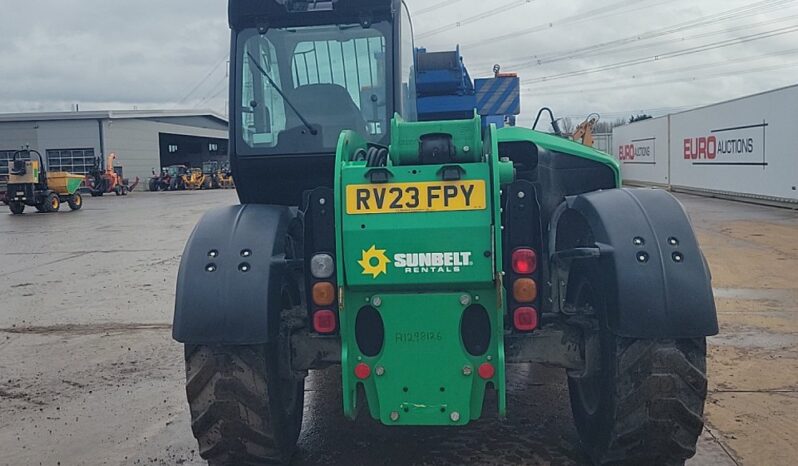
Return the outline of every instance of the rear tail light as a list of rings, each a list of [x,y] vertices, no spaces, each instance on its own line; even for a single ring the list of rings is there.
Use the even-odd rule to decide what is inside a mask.
[[[361,362],[356,365],[354,370],[355,374],[358,379],[363,380],[369,377],[371,373],[370,367],[366,364]]]
[[[319,282],[314,284],[312,290],[313,303],[318,306],[331,306],[335,300],[335,288],[331,282]]]
[[[531,307],[520,307],[515,310],[513,316],[513,322],[516,329],[520,331],[530,332],[536,329],[538,325],[538,320],[537,311]]]
[[[493,378],[495,374],[495,370],[494,366],[490,363],[486,362],[479,366],[478,370],[479,376],[483,379],[487,380]]]
[[[537,269],[537,255],[534,250],[525,248],[515,250],[512,254],[512,268],[515,273],[523,275],[533,274]]]
[[[334,270],[335,270],[333,257],[328,254],[317,254],[312,257],[310,263],[310,270],[313,277],[319,279],[327,279],[333,276]]]
[[[315,331],[320,334],[331,334],[335,332],[337,328],[337,320],[334,312],[330,310],[321,310],[314,313],[313,318],[313,326]]]
[[[533,279],[527,278],[521,278],[523,279],[516,280],[513,285],[513,295],[517,303],[532,303],[536,300],[538,295],[537,284]]]

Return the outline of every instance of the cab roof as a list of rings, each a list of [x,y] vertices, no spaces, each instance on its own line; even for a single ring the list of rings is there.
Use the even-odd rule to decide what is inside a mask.
[[[230,0],[228,10],[230,27],[235,30],[251,27],[294,27],[359,22],[364,19],[372,21],[391,19],[394,13],[400,10],[401,0]]]

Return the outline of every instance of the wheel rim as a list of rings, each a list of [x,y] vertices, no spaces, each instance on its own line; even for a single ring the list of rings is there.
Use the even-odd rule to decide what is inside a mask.
[[[54,197],[51,200],[51,206],[53,209],[57,209],[60,205],[60,202],[58,198]]]
[[[82,198],[79,196],[74,196],[74,200],[73,201],[76,206],[80,206],[82,203]]]
[[[576,379],[577,389],[577,393],[583,408],[587,414],[592,416],[599,410],[601,395],[601,381],[599,375],[592,376]],[[594,289],[588,280],[585,280],[580,283],[574,304],[579,308],[591,308],[595,309],[596,305]]]

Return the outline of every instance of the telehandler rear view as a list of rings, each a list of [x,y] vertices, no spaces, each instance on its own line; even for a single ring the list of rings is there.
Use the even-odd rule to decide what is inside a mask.
[[[718,331],[709,271],[683,207],[666,191],[622,188],[619,166],[610,156],[558,136],[518,127],[497,128],[517,111],[512,92],[518,77],[499,75],[465,90],[475,97],[461,109],[439,107],[466,82],[459,55],[415,53],[406,6],[399,0],[230,0],[228,17],[232,28],[230,146],[231,163],[241,204],[208,211],[189,238],[178,275],[173,336],[185,345],[188,400],[200,454],[212,465],[288,463],[295,449],[303,416],[304,384],[308,371],[340,365],[344,414],[353,420],[359,411],[388,426],[464,426],[482,417],[486,390],[496,390],[500,418],[515,407],[507,403],[506,375],[518,363],[545,363],[566,369],[575,422],[584,446],[595,463],[680,464],[693,455],[702,428],[706,383],[706,338]]]

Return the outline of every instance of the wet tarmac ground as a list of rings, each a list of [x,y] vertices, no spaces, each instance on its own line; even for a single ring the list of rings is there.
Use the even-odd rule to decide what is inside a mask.
[[[174,285],[182,248],[196,221],[207,208],[237,202],[233,191],[183,193],[136,193],[126,198],[88,199],[82,212],[13,217],[0,210],[0,465],[69,465],[202,464],[189,425],[183,387],[182,347],[170,339]],[[692,465],[794,464],[798,449],[793,440],[798,432],[798,310],[798,212],[688,196],[680,196],[692,217],[713,271],[723,334],[710,340],[708,423]],[[343,419],[337,370],[312,372],[307,386],[304,424],[294,464],[365,465],[567,465],[586,464],[572,420],[563,370],[527,365],[508,369],[508,419],[496,419],[495,396],[486,403],[485,418],[465,428],[388,428],[373,421],[364,413],[355,423]]]

